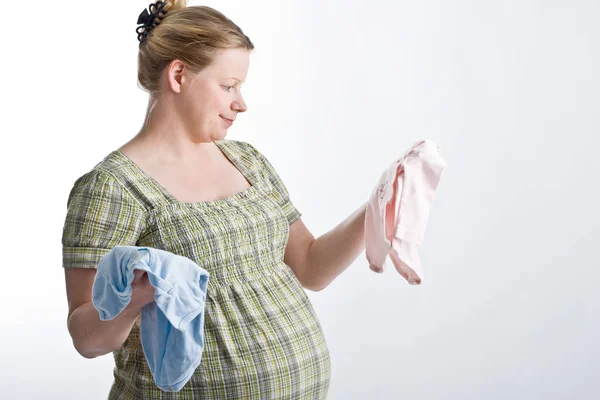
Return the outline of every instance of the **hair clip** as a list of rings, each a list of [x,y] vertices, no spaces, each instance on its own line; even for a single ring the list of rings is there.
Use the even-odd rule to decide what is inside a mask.
[[[138,39],[140,43],[144,42],[151,30],[155,27],[154,23],[158,17],[162,18],[168,12],[162,9],[166,6],[166,3],[162,1],[158,1],[155,3],[151,3],[148,8],[143,10],[138,17],[137,24],[142,24],[136,28],[136,32],[138,35]]]

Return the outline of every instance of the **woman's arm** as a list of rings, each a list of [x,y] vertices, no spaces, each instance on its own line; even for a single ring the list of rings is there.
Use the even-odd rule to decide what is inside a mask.
[[[135,278],[132,284],[132,295],[130,304],[114,319],[107,321],[100,320],[98,312],[92,304],[92,288],[95,276],[97,270],[89,268],[67,268],[65,272],[67,295],[69,307],[68,320],[68,330],[72,338],[75,349],[83,356],[87,358],[94,358],[111,352],[119,348],[127,338],[139,313],[144,305],[154,300],[154,287],[150,284],[146,273],[142,271],[134,271]]]
[[[290,233],[285,255],[285,261],[292,269],[302,285],[306,288],[313,291],[320,291],[327,286],[354,262],[364,249],[364,222],[367,203],[365,203],[332,230],[315,239],[300,218],[290,226]]]

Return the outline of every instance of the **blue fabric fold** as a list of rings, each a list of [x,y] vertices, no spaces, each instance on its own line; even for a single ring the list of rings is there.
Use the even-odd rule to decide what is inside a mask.
[[[130,302],[135,269],[146,271],[150,282],[155,289],[155,301],[144,306],[141,315],[141,339],[143,350],[156,384],[162,391],[179,391],[187,382],[200,363],[204,347],[204,311],[209,277],[209,273],[190,259],[163,250],[147,247],[125,246],[116,246],[107,253],[99,263],[92,290],[92,301],[99,314],[101,320],[111,320],[121,313]]]

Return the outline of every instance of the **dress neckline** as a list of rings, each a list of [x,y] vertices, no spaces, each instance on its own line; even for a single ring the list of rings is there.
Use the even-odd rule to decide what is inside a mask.
[[[248,169],[239,163],[239,159],[228,149],[226,144],[222,143],[224,141],[214,141],[215,144],[222,153],[244,177],[250,183],[250,187],[226,197],[218,199],[193,202],[187,202],[178,199],[154,178],[140,167],[122,151],[117,149],[111,153],[123,160],[140,175],[148,181],[171,202],[176,204],[190,206],[204,206],[223,205],[231,203],[254,194],[257,192],[257,186],[259,182],[255,177],[255,174],[248,173]]]

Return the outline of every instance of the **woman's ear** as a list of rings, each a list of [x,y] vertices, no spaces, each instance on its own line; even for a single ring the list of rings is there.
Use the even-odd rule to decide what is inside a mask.
[[[175,59],[170,63],[166,69],[166,77],[168,86],[173,92],[177,93],[181,93],[181,88],[185,80],[191,78],[187,75],[189,71],[181,60]]]

